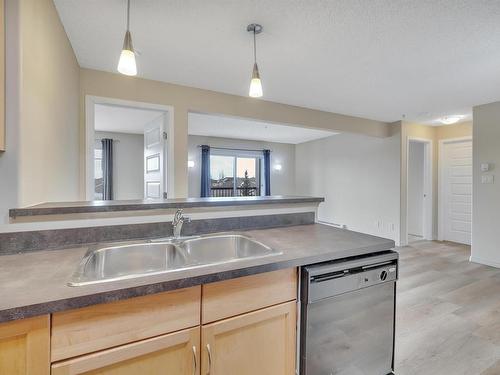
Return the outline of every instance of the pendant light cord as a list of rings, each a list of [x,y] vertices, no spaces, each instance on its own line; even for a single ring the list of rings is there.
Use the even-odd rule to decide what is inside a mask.
[[[255,26],[253,31],[254,43],[254,63],[256,63],[256,35]]]
[[[129,31],[130,19],[130,0],[127,0],[127,31]]]

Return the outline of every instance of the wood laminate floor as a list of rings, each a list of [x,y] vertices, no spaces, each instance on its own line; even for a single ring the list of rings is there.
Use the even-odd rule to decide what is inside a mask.
[[[500,375],[500,269],[485,266],[469,262],[470,250],[469,246],[443,242],[419,241],[398,249],[400,256],[400,279],[398,283],[397,295],[396,356],[395,370],[397,375],[461,375]]]

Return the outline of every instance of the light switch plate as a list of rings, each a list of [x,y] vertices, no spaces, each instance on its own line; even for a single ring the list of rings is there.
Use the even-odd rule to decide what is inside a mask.
[[[494,182],[494,176],[492,175],[482,175],[481,178],[481,183],[484,184],[493,184]]]
[[[490,164],[488,163],[481,163],[480,168],[482,172],[486,172],[490,170]]]

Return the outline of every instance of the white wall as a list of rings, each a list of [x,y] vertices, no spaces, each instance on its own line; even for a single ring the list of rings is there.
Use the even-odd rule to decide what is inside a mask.
[[[318,219],[326,222],[346,225],[348,229],[393,239],[399,244],[400,186],[400,133],[387,138],[375,138],[360,135],[342,134],[319,140],[296,145],[296,178],[297,194],[325,197],[325,202],[319,206]]]
[[[200,197],[201,173],[201,151],[198,145],[208,145],[214,147],[239,148],[248,149],[271,149],[271,195],[295,195],[295,145],[289,144],[254,141],[212,137],[208,137],[189,135],[188,140],[188,160],[193,160],[196,165],[188,170],[188,197]],[[282,170],[278,171],[273,168],[277,164],[282,164]]]
[[[95,134],[96,139],[109,138],[113,139],[113,188],[115,200],[136,199],[143,199],[144,195],[144,136],[139,134],[131,134],[112,132],[101,132],[97,131]],[[96,147],[101,143],[97,142]]]
[[[425,146],[422,142],[409,141],[408,160],[408,233],[414,235],[423,236],[423,232],[424,192],[424,158]]]
[[[499,225],[500,221],[500,145],[500,102],[473,107],[473,204],[472,239],[471,260],[480,263],[500,267]],[[489,174],[494,176],[494,184],[481,184],[481,176]],[[493,169],[488,172],[480,172],[480,163],[492,163]]]

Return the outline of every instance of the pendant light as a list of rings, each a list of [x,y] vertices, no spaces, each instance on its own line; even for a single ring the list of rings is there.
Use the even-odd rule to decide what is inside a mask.
[[[254,58],[254,63],[251,82],[250,81],[249,96],[255,98],[262,97],[263,95],[262,85],[258,68],[256,56],[256,35],[262,32],[263,27],[259,24],[249,24],[247,27],[247,31],[253,33]]]
[[[131,35],[129,28],[130,24],[130,0],[127,0],[127,27],[125,35],[124,40],[123,46],[118,65],[117,70],[124,75],[133,76],[137,75],[137,69],[136,64],[135,53],[133,47]]]

